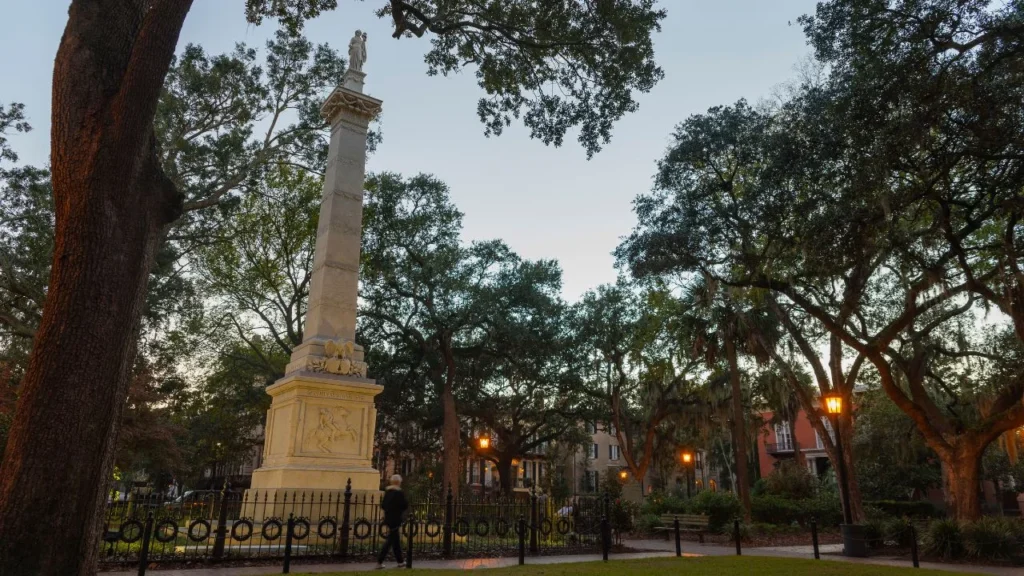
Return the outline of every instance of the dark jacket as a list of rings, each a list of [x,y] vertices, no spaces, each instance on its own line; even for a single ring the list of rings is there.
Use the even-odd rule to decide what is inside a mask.
[[[384,524],[391,528],[397,528],[401,526],[405,513],[408,508],[408,502],[401,488],[397,486],[388,486],[381,501],[381,507],[384,512]]]

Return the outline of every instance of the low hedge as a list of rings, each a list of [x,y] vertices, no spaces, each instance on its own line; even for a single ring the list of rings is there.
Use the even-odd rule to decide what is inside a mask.
[[[865,502],[865,504],[879,509],[889,516],[917,518],[937,518],[943,515],[941,510],[929,501],[911,501],[882,500]]]

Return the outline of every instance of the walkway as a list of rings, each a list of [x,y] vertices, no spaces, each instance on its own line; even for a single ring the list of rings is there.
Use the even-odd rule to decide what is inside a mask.
[[[822,559],[827,560],[899,567],[912,567],[909,558],[889,556],[878,556],[867,558],[849,558],[841,555],[842,545],[820,545]],[[1021,576],[1023,570],[1019,567],[1005,567],[925,562],[921,562],[919,567],[952,572],[965,572],[998,576]],[[809,546],[791,546],[784,547],[742,548],[742,554],[749,556],[763,556],[813,559],[813,548]],[[682,548],[685,555],[708,556],[716,556],[735,555],[734,546],[704,545],[695,542],[683,542]],[[625,544],[635,549],[662,550],[674,553],[674,542],[659,540],[627,540]]]
[[[250,567],[221,567],[175,570],[153,570],[148,573],[158,576],[266,576],[282,573],[280,564],[270,566]],[[516,557],[478,559],[413,561],[416,569],[455,569],[464,570],[513,566],[518,564]],[[610,559],[623,560],[670,556],[675,554],[674,542],[658,540],[629,540],[624,543],[632,548],[648,550],[640,553],[612,554]],[[1020,567],[1001,567],[923,562],[920,567],[953,572],[965,572],[985,574],[996,576],[1021,576],[1022,572]],[[822,545],[822,559],[837,561],[910,568],[911,564],[906,558],[890,557],[848,558],[840,555],[841,549],[835,550],[835,545]],[[373,569],[375,564],[365,563],[323,564],[303,564],[297,561],[292,566],[292,572],[297,574],[364,571]],[[813,550],[807,546],[749,548],[743,549],[743,554],[749,556],[764,556],[813,559]],[[735,547],[715,545],[704,545],[694,542],[683,542],[684,557],[723,556],[735,554]],[[600,555],[552,556],[527,557],[526,565],[537,565],[600,561]],[[103,572],[104,576],[136,576],[136,570]]]

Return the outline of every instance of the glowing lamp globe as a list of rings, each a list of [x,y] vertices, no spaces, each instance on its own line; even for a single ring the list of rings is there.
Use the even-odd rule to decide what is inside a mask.
[[[478,439],[479,447],[481,450],[485,450],[489,448],[489,438],[485,437],[482,437]]]
[[[693,457],[692,453],[686,452],[685,451],[682,455],[682,460],[684,464],[689,464],[693,461]]]
[[[838,394],[830,394],[822,397],[822,401],[828,414],[833,415],[838,415],[843,413],[843,398]]]

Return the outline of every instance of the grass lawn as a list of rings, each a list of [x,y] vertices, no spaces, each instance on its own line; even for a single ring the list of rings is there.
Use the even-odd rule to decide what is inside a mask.
[[[680,574],[709,576],[730,575],[832,576],[867,576],[939,574],[950,574],[941,571],[829,561],[743,556],[726,556],[728,557],[665,558],[567,564],[533,565],[488,569],[484,570],[487,576],[522,576],[527,574],[541,576],[573,576],[581,574],[597,576],[676,576]],[[429,576],[462,576],[464,571],[452,570],[415,569],[411,572]],[[336,576],[346,576],[394,571],[390,566],[388,571],[334,573]]]

